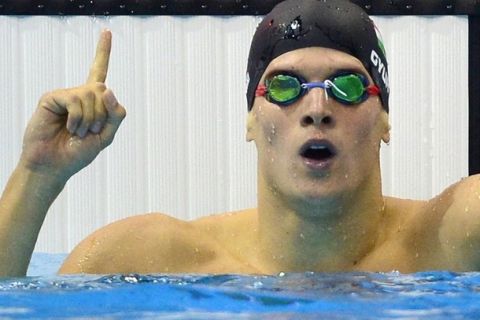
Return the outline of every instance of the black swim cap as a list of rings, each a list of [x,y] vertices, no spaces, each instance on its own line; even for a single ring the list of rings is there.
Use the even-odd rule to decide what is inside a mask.
[[[256,89],[264,72],[271,61],[284,53],[294,50],[307,47],[322,47],[334,49],[350,54],[361,61],[375,83],[381,90],[380,96],[384,109],[388,112],[388,103],[389,91],[387,62],[382,42],[377,36],[376,28],[373,22],[365,12],[358,6],[346,0],[287,0],[276,5],[270,13],[265,16],[258,26],[252,41],[248,60],[247,73],[248,80],[247,97],[248,111],[252,109]]]

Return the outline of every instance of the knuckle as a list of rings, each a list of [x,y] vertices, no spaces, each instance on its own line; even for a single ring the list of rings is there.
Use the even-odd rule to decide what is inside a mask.
[[[101,82],[95,82],[94,86],[96,90],[103,92],[104,91],[107,89],[105,84]]]
[[[70,94],[67,100],[70,104],[80,104],[81,102],[81,101],[80,97],[76,94]]]
[[[95,93],[92,91],[88,90],[84,92],[84,100],[91,101],[95,99]]]
[[[52,92],[47,92],[43,93],[39,100],[39,104],[46,103],[50,101],[51,99]]]
[[[118,110],[118,114],[121,119],[122,117],[122,119],[126,117],[127,113],[125,108],[121,107]]]

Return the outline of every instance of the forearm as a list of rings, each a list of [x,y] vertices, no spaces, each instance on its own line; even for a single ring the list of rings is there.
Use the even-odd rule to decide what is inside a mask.
[[[59,182],[57,177],[35,173],[20,166],[19,165],[12,174],[0,199],[0,276],[24,276],[26,272],[39,232],[47,212],[49,208],[64,186],[65,182]]]

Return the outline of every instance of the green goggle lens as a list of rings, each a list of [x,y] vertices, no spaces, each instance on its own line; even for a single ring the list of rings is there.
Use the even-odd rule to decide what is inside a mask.
[[[297,78],[291,76],[285,75],[278,75],[269,81],[267,81],[268,91],[269,95],[274,101],[284,103],[296,98],[300,95],[302,91],[301,84]]]
[[[361,102],[365,94],[365,86],[364,79],[360,75],[353,73],[349,74],[344,74],[335,76],[323,82],[311,83],[302,83],[297,77],[289,75],[276,75],[271,79],[266,81],[266,86],[268,89],[268,99],[277,103],[286,105],[292,103],[306,92],[312,88],[319,87],[327,90],[328,94],[339,101],[348,104],[355,104]]]
[[[365,90],[364,84],[358,75],[352,74],[335,77],[332,81],[333,85],[330,89],[333,95],[338,98],[345,101],[352,103],[356,102],[360,100],[364,94]]]

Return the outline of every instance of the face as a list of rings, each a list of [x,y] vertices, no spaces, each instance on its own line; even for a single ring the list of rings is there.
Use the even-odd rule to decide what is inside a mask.
[[[388,115],[382,108],[380,98],[372,95],[362,103],[354,105],[345,105],[333,99],[321,88],[313,88],[298,100],[287,106],[281,106],[268,101],[266,97],[256,97],[247,122],[247,141],[255,141],[258,153],[258,168],[259,178],[265,185],[258,188],[267,188],[287,198],[321,199],[343,194],[359,188],[371,179],[379,179],[379,151],[381,139],[388,143],[389,137]],[[332,49],[313,47],[300,49],[283,54],[271,62],[260,80],[260,84],[276,75],[284,73],[297,75],[307,82],[317,82],[324,81],[340,71],[351,71],[364,75],[372,85],[374,83],[360,61],[351,55]]]

